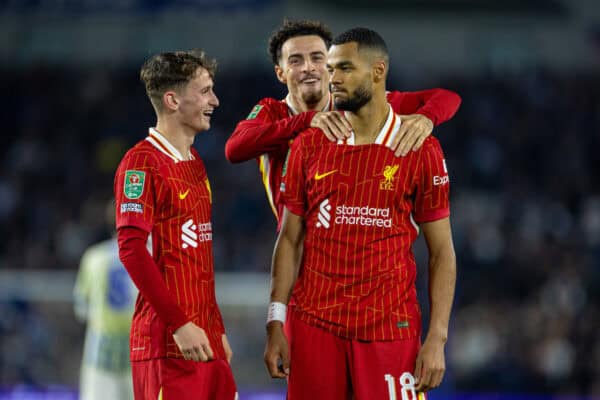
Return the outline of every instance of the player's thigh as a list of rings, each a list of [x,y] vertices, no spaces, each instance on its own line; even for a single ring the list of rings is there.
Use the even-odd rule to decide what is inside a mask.
[[[350,396],[349,391],[350,385],[346,354],[348,342],[322,329],[311,326],[297,319],[293,319],[290,326],[294,340],[291,345],[290,362],[290,373],[288,381],[288,400],[348,400]]]
[[[382,399],[387,400],[425,400],[424,394],[420,394],[414,391],[415,381],[413,376],[416,359],[420,346],[420,338],[383,342],[366,342],[352,341],[352,354],[350,364],[351,376],[356,400]]]
[[[163,359],[161,362],[161,400],[234,400],[237,396],[237,391],[232,372],[228,363],[224,360],[220,359],[209,362],[197,362],[180,359]]]

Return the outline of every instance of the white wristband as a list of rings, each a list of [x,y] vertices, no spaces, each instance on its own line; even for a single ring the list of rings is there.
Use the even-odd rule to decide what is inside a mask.
[[[280,302],[271,302],[268,307],[268,311],[267,322],[268,323],[272,321],[279,321],[285,323],[287,311],[287,306]]]

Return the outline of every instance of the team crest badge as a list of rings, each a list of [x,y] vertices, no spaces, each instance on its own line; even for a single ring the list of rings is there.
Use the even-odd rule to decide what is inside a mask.
[[[248,120],[255,119],[263,107],[262,105],[256,105],[249,114],[246,119]]]
[[[124,185],[124,194],[126,198],[133,199],[138,199],[142,196],[144,187],[145,176],[145,172],[132,170],[128,170],[125,172]]]
[[[397,172],[399,168],[398,164],[394,165],[389,165],[385,166],[383,173],[384,178],[380,183],[380,190],[386,190],[390,191],[394,190],[394,188],[393,181]]]

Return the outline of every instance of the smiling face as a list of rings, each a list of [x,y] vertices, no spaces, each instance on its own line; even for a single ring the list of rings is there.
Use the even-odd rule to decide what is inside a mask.
[[[326,68],[326,61],[327,49],[325,43],[322,38],[316,35],[309,35],[305,36],[299,36],[288,39],[281,48],[281,58],[278,65],[275,66],[276,73],[278,78],[282,83],[286,84],[291,95],[298,100],[309,106],[320,102],[324,96],[328,94],[328,74]]]
[[[352,112],[356,112],[371,100],[373,93],[373,78],[372,67],[367,57],[361,56],[356,41],[342,44],[331,46],[328,55],[327,67],[330,77],[331,91],[336,108],[340,110],[346,110]]]
[[[214,86],[212,78],[206,69],[199,67],[194,76],[187,84],[177,91],[177,95],[179,105],[178,108],[181,123],[191,128],[196,132],[204,131],[209,129],[212,114],[215,108],[219,107],[219,101],[213,90]]]

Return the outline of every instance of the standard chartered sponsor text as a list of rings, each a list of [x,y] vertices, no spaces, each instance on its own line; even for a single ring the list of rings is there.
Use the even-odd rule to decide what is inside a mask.
[[[392,224],[392,218],[390,218],[390,208],[377,208],[366,206],[351,206],[341,205],[336,207],[336,212],[335,223],[337,224],[369,226],[391,228]]]
[[[211,222],[207,222],[207,223],[198,224],[197,231],[198,229],[198,242],[212,241],[212,226]]]

